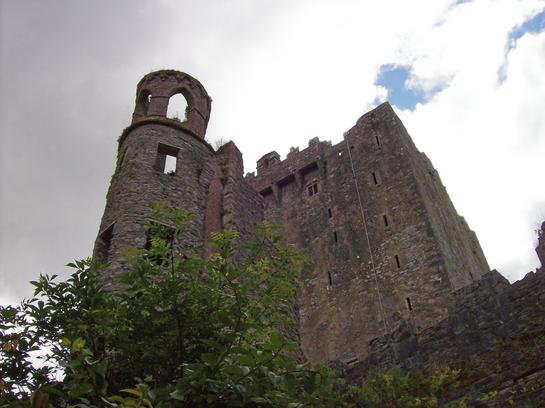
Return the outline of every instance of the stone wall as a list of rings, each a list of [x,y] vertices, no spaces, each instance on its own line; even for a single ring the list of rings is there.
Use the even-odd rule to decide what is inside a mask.
[[[545,406],[545,363],[542,358],[545,353],[545,271],[538,269],[512,285],[496,271],[491,271],[479,280],[457,291],[449,304],[449,316],[438,324],[420,331],[408,322],[401,322],[391,334],[371,340],[369,356],[364,360],[350,365],[334,364],[341,367],[350,382],[358,382],[372,367],[385,369],[395,365],[407,370],[411,368],[428,369],[438,365],[448,365],[462,370],[459,391],[450,397],[455,400],[464,396],[476,400],[481,395],[488,393],[496,396],[483,406],[511,406],[508,400],[513,401],[514,406],[532,407]]]

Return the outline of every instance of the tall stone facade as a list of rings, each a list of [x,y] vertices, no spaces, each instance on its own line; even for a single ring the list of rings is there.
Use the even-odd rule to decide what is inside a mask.
[[[111,289],[116,290],[116,276],[126,268],[122,253],[124,247],[145,247],[147,239],[146,225],[152,222],[148,205],[149,201],[164,201],[174,207],[190,210],[194,214],[186,243],[204,244],[212,231],[235,227],[245,236],[250,234],[258,221],[267,220],[280,224],[288,241],[304,253],[308,260],[302,271],[303,286],[298,297],[299,331],[303,353],[312,362],[340,361],[349,364],[364,361],[371,352],[370,340],[387,335],[405,322],[420,332],[449,317],[449,305],[455,292],[479,280],[490,271],[475,235],[456,211],[432,164],[415,146],[393,109],[386,103],[361,117],[338,144],[312,139],[304,150],[293,149],[283,161],[275,151],[265,155],[257,162],[257,174],[243,175],[242,154],[231,141],[216,151],[204,140],[211,109],[210,99],[201,84],[189,75],[175,71],[158,71],[145,76],[138,85],[132,125],[124,130],[119,140],[118,157],[94,251],[94,257],[108,264],[104,279]],[[169,99],[180,92],[188,102],[186,121],[165,118]],[[166,162],[177,164],[169,171]]]

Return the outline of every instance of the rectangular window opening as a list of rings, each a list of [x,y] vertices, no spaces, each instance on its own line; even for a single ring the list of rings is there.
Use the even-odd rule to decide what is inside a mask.
[[[387,215],[383,215],[383,219],[385,227],[388,227],[389,225],[389,224],[388,220]]]
[[[337,243],[338,241],[338,236],[336,231],[333,232],[334,242]]]
[[[311,196],[313,195],[313,191],[312,186],[309,186],[308,189],[308,195]]]
[[[332,286],[332,277],[331,272],[328,271],[328,278],[329,286]]]
[[[408,296],[406,299],[407,306],[409,311],[412,311],[413,310],[410,298]]]
[[[372,172],[372,175],[375,186],[376,185],[378,184],[378,180],[377,177],[376,172]]]
[[[176,173],[177,161],[177,157],[180,149],[174,147],[165,145],[160,143],[158,146],[155,168],[160,171],[164,174],[172,175]]]
[[[377,146],[381,146],[379,137],[377,136],[375,136],[375,138]]]
[[[311,185],[307,188],[308,192],[308,195],[311,196],[318,193],[318,190],[317,183],[315,183]]]
[[[331,208],[328,208],[328,218],[332,218],[332,212]]]
[[[114,224],[112,224],[101,233],[97,242],[97,246],[96,250],[95,259],[100,263],[104,264],[108,263],[113,233]]]
[[[401,268],[401,265],[400,260],[398,255],[395,255],[395,259],[397,267],[397,268]]]

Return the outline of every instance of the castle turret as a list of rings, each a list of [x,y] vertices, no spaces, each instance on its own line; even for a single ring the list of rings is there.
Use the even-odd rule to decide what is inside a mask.
[[[114,285],[115,278],[125,267],[122,251],[124,247],[144,247],[148,239],[147,227],[151,221],[149,203],[153,201],[163,201],[176,208],[183,208],[192,212],[194,217],[189,227],[188,242],[199,244],[205,241],[206,223],[216,229],[220,228],[221,202],[215,202],[215,208],[207,208],[210,184],[217,190],[221,190],[218,167],[213,160],[214,150],[204,139],[211,109],[211,100],[203,86],[194,78],[182,72],[165,70],[147,74],[137,86],[136,104],[131,125],[124,130],[119,140],[117,163],[108,193],[106,206],[94,250],[94,258],[108,264],[105,276],[108,285]],[[182,94],[187,102],[186,117],[183,121],[166,117],[169,101],[176,94]]]

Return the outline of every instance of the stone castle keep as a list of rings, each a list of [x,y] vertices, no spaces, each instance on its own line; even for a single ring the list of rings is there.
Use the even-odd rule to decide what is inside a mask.
[[[182,72],[165,70],[148,74],[138,83],[132,123],[123,132],[119,140],[118,158],[93,256],[108,264],[105,276],[108,286],[115,288],[115,278],[126,266],[121,252],[123,247],[145,247],[150,201],[165,201],[174,207],[187,209],[194,214],[189,230],[188,243],[203,244],[211,232],[227,228],[235,229],[248,236],[258,221],[267,220],[280,224],[288,241],[309,257],[302,271],[303,286],[298,296],[299,332],[303,353],[312,362],[336,362],[353,368],[373,357],[377,362],[386,356],[376,351],[386,337],[390,346],[401,327],[412,337],[452,320],[454,303],[460,302],[460,292],[489,299],[510,285],[495,271],[491,272],[475,235],[455,209],[436,171],[427,157],[416,148],[400,120],[387,102],[360,117],[338,145],[312,138],[305,149],[293,148],[283,161],[275,151],[265,154],[257,163],[257,174],[243,174],[242,154],[232,141],[215,150],[206,142],[205,135],[211,111],[211,100],[203,86],[194,78]],[[186,121],[166,118],[169,99],[180,92],[187,99]],[[407,347],[398,342],[392,360],[416,356],[424,345]],[[169,171],[167,164],[175,161],[175,169]],[[544,296],[542,289],[534,296]]]

